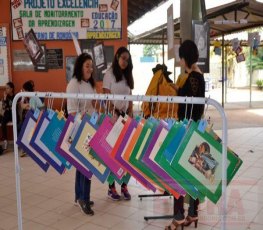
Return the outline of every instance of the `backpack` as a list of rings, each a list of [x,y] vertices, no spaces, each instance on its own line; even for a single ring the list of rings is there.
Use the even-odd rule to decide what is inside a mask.
[[[153,102],[155,103],[147,102],[143,102],[141,107],[145,117],[153,116],[157,118],[162,118],[170,117],[177,118],[177,111],[178,107],[177,103],[163,103]],[[148,87],[145,95],[150,96],[150,95],[157,96],[155,95],[166,96],[174,96],[178,95],[173,85],[167,81],[163,73],[162,69],[156,71]]]

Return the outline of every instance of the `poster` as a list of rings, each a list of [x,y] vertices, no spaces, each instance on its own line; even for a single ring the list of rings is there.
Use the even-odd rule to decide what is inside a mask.
[[[204,73],[208,73],[209,71],[209,61],[210,41],[210,33],[209,35],[210,30],[209,25],[207,22],[203,23],[204,22],[200,21],[193,20],[192,23],[192,36],[194,41],[197,46],[199,53],[199,58],[198,63],[197,63],[199,67]]]
[[[28,32],[23,40],[23,42],[28,53],[30,58],[34,65],[38,64],[37,63],[42,57],[44,53],[33,30],[31,28],[29,32]]]
[[[212,136],[206,132],[202,133],[198,130],[198,123],[192,122],[191,125],[183,139],[171,164],[172,168],[178,172],[183,177],[190,181],[196,188],[215,204],[216,204],[221,196],[222,192],[222,144],[215,140],[213,136]],[[227,159],[227,179],[232,175],[235,170],[238,160],[236,156],[229,152],[228,148]]]
[[[93,58],[95,61],[96,68],[99,70],[101,69],[105,69],[106,67],[106,62],[104,50],[104,47],[102,43],[100,43],[94,46],[92,51],[93,53]]]
[[[46,46],[44,45],[40,45],[40,46],[43,51],[43,55],[40,59],[36,64],[35,67],[35,71],[43,72],[47,72],[48,70],[47,62],[46,53]]]
[[[38,40],[71,40],[72,38],[71,32],[75,35],[77,39],[97,39],[101,40],[110,39],[122,39],[121,29],[122,25],[121,0],[86,0],[80,1],[50,0],[32,1],[10,0],[11,7],[12,29],[13,40],[21,40],[26,33],[32,28],[35,32]]]
[[[67,83],[72,79],[73,75],[75,62],[77,58],[77,56],[67,56],[66,59],[66,79]]]
[[[7,24],[1,24],[0,22],[0,86],[4,86],[11,78],[10,73],[11,75],[10,66],[10,61],[9,63],[10,57],[10,47],[8,34],[9,34],[8,28],[9,28]]]

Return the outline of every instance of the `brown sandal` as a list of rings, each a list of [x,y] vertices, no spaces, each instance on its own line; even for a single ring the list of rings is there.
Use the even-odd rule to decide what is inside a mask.
[[[198,221],[198,217],[195,217],[187,216],[184,223],[184,226],[190,226],[193,221],[195,225],[195,228],[197,228]]]
[[[184,225],[185,219],[179,221],[174,219],[173,219],[172,223],[168,226],[165,227],[165,230],[175,230],[179,228],[181,225],[181,230],[185,229],[184,228]]]

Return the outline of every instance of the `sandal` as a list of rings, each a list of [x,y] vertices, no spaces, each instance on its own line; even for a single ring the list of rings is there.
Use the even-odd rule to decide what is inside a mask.
[[[173,219],[172,223],[168,226],[165,227],[165,230],[175,230],[179,228],[181,225],[181,230],[185,229],[184,228],[184,225],[185,219],[181,220],[178,221],[178,220]]]
[[[193,221],[195,225],[195,228],[197,228],[198,219],[197,215],[196,217],[187,216],[184,223],[184,226],[190,226]]]

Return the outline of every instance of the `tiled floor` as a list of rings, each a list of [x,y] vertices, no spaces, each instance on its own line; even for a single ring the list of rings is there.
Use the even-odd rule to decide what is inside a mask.
[[[94,230],[115,229],[136,230],[140,229],[151,230],[163,229],[171,221],[170,219],[152,220],[145,221],[144,216],[171,214],[172,210],[173,200],[167,197],[155,198],[145,198],[141,201],[138,197],[139,194],[144,194],[149,193],[142,188],[136,181],[132,180],[129,186],[132,197],[132,201],[122,201],[114,202],[106,198],[107,185],[99,183],[94,177],[92,180],[92,189],[91,196],[95,203],[94,207],[95,215],[91,217],[81,213],[79,207],[73,206],[74,192],[74,182],[75,170],[72,169],[63,175],[59,175],[52,169],[45,173],[28,157],[23,158],[19,158],[21,167],[21,185],[23,226],[23,230]],[[228,132],[229,139],[228,145],[237,152],[244,161],[243,165],[230,185],[227,190],[227,229],[253,229],[263,230],[263,149],[262,145],[263,137],[263,128],[244,128],[242,129],[233,129]],[[11,151],[0,156],[0,230],[14,230],[18,228],[17,219],[16,194],[15,169],[14,156]],[[219,212],[220,208],[220,204],[214,206],[211,202],[207,201],[200,206],[198,229],[220,229],[221,225]],[[193,225],[187,229],[194,229]]]

